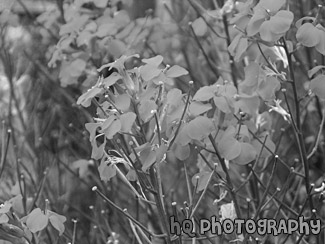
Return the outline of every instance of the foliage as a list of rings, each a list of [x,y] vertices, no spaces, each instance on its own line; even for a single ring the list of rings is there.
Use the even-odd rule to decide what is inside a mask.
[[[6,61],[17,52],[10,40],[1,39],[1,55],[10,93],[2,134],[0,180],[6,175],[16,183],[8,183],[11,192],[1,197],[3,202],[0,208],[0,238],[15,243],[52,243],[54,239],[59,243],[135,243],[214,242],[227,243],[236,241],[243,242],[298,243],[302,240],[306,243],[322,243],[323,235],[282,234],[277,236],[244,233],[240,235],[233,233],[216,236],[211,233],[175,236],[170,231],[169,216],[195,221],[215,215],[221,221],[238,218],[258,220],[263,218],[280,219],[297,218],[302,215],[307,219],[320,219],[324,225],[323,189],[324,159],[323,141],[325,85],[324,76],[325,33],[322,6],[302,1],[267,0],[253,1],[193,1],[156,3],[155,11],[142,11],[142,17],[133,19],[134,1],[77,0],[72,1],[57,1],[59,7],[37,17],[37,23],[49,31],[43,33],[43,46],[46,51],[49,69],[40,62],[33,62],[38,72],[33,79],[47,79],[34,103],[53,97],[57,108],[50,111],[53,121],[66,109],[66,117],[58,119],[60,126],[49,124],[50,136],[57,131],[59,138],[42,136],[39,140],[35,129],[29,129],[28,119],[37,122],[33,115],[33,109],[24,107],[22,99],[25,95],[17,92],[21,78]],[[17,24],[16,15],[3,10],[0,21],[4,31]],[[47,59],[41,55],[35,56],[25,53],[32,60]],[[6,51],[6,47],[13,47],[11,53]],[[11,170],[7,161],[15,165]],[[58,180],[58,184],[54,186],[51,181]],[[53,152],[49,147],[54,143]],[[60,144],[64,150],[58,150]]]

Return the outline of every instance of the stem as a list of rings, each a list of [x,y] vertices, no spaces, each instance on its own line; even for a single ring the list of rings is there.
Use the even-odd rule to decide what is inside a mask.
[[[190,218],[193,218],[194,214],[203,198],[208,188],[210,182],[214,173],[214,172],[213,170],[209,176],[206,187],[204,189],[197,202],[192,211],[190,215]]]
[[[184,118],[188,107],[191,93],[191,87],[192,89],[191,83],[190,81],[190,87],[188,93],[187,98],[183,112],[181,118],[180,118],[178,126],[176,130],[175,135],[169,144],[167,152],[169,149],[170,151],[170,149],[175,141],[176,138],[178,134]]]
[[[235,87],[238,88],[238,84],[236,75],[235,74],[236,68],[234,59],[232,55],[231,55],[228,50],[228,53],[230,61],[231,74],[233,82]],[[229,47],[231,43],[229,31],[228,26],[227,16],[225,15],[223,15],[223,20],[224,28],[226,35],[227,47]]]
[[[163,227],[164,231],[166,234],[167,235],[166,240],[167,244],[171,244],[171,237],[169,232],[169,228],[168,217],[165,211],[162,199],[163,192],[160,191],[159,183],[157,177],[156,171],[154,166],[151,166],[149,170],[150,176],[152,183],[153,187],[156,191],[154,194],[155,201],[156,203],[159,216],[160,221],[161,220]]]
[[[141,228],[142,230],[151,236],[160,237],[160,238],[166,236],[164,235],[156,235],[152,233],[145,227],[133,217],[128,213],[125,211],[124,211],[113,202],[109,199],[101,192],[98,190],[96,186],[95,186],[91,189],[94,191],[102,197],[105,201],[119,212],[129,219],[130,220],[135,224]]]
[[[239,205],[236,194],[235,193],[233,184],[231,179],[227,168],[225,163],[224,158],[221,157],[219,153],[216,145],[212,135],[210,133],[209,138],[210,140],[217,156],[221,164],[222,168],[226,175],[226,180],[229,187],[229,190],[233,200],[236,212],[238,218],[241,219],[241,212],[239,206]]]
[[[305,176],[305,182],[306,192],[308,193],[309,191],[310,185],[309,170],[309,166],[306,149],[305,147],[304,140],[302,132],[302,127],[300,119],[300,114],[299,101],[298,94],[294,72],[291,54],[289,52],[288,48],[286,44],[286,40],[282,37],[283,45],[288,60],[290,75],[290,77],[292,81],[291,83],[293,90],[294,99],[296,112],[296,122],[297,130],[296,136],[298,144],[300,156],[303,163]],[[314,209],[314,206],[312,197],[309,193],[308,197],[310,208],[311,213],[313,214],[312,210]]]
[[[2,146],[1,155],[2,153],[1,162],[0,177],[1,179],[2,172],[3,174],[5,168],[5,164],[7,161],[6,159],[7,157],[9,146],[10,139],[11,135],[11,131],[10,128],[7,132],[7,140],[5,140],[5,133],[3,133],[2,144],[3,142]]]
[[[189,25],[193,35],[194,35],[195,40],[198,45],[200,50],[201,50],[202,53],[207,62],[207,63],[216,77],[219,77],[219,73],[216,69],[212,63],[210,59],[206,53],[196,34],[195,33],[195,32],[192,26],[192,23],[189,24]]]

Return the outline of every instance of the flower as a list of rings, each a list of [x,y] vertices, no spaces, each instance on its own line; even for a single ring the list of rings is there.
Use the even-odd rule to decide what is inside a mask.
[[[275,104],[275,106],[272,105],[268,105],[272,108],[269,109],[269,112],[274,111],[280,114],[284,119],[286,121],[289,123],[290,123],[290,114],[283,108],[282,108],[280,104],[282,101],[278,99],[279,100],[274,100]]]

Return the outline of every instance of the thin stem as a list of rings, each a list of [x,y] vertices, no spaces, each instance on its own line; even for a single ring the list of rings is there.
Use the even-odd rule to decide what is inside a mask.
[[[236,69],[235,62],[233,56],[228,52],[228,53],[230,61],[231,74],[233,82],[235,87],[238,88],[238,84],[236,74],[235,75]],[[228,23],[227,16],[225,15],[223,15],[223,20],[224,28],[226,35],[227,47],[229,47],[231,43],[231,41],[228,27]]]
[[[151,180],[153,187],[157,192],[155,193],[154,194],[155,201],[156,203],[159,216],[160,221],[161,220],[163,227],[165,234],[166,232],[167,237],[165,238],[167,243],[167,244],[171,244],[171,237],[169,231],[169,226],[168,217],[165,211],[162,199],[163,192],[160,192],[159,185],[159,183],[157,177],[156,171],[154,166],[151,166],[149,170]]]
[[[212,135],[210,133],[209,137],[209,141],[210,140],[217,156],[219,160],[223,170],[226,175],[226,178],[230,193],[234,202],[235,209],[236,211],[237,217],[241,219],[241,213],[239,205],[236,194],[235,193],[233,184],[227,168],[224,158],[221,157],[219,153],[216,145]]]
[[[212,179],[212,177],[214,173],[214,171],[212,171],[209,176],[206,186],[204,189],[192,211],[190,215],[190,217],[191,219],[194,215],[197,209],[205,194],[208,188],[209,184]]]
[[[170,149],[175,141],[175,138],[176,140],[178,134],[184,118],[189,104],[190,99],[191,91],[192,86],[191,86],[190,86],[187,96],[187,98],[183,112],[181,118],[180,118],[178,126],[176,130],[175,135],[169,144],[167,152],[169,149],[170,151]],[[191,81],[190,84],[191,85]]]
[[[315,145],[310,153],[308,154],[307,159],[309,159],[316,153],[321,137],[324,124],[325,120],[325,108],[322,113],[322,119],[321,121],[319,130],[315,144]]]
[[[202,53],[207,62],[207,63],[216,77],[219,77],[219,73],[216,69],[212,63],[210,59],[206,53],[201,43],[200,42],[200,41],[195,33],[195,32],[192,26],[192,23],[189,24],[189,25],[193,35],[194,35],[195,40],[198,45],[200,50],[201,50]]]
[[[8,161],[6,160],[9,147],[9,144],[11,135],[11,131],[10,128],[7,132],[7,138],[5,141],[5,133],[3,133],[2,144],[3,142],[2,146],[1,155],[2,153],[1,162],[0,167],[1,165],[0,174],[0,179],[2,174],[3,173],[5,168],[5,163]]]
[[[305,182],[306,192],[308,192],[310,187],[309,169],[309,165],[306,150],[303,136],[302,131],[302,127],[300,119],[300,111],[298,94],[294,72],[292,59],[291,52],[290,54],[287,46],[286,41],[283,37],[282,39],[283,43],[283,46],[285,50],[288,61],[290,74],[290,77],[292,81],[291,86],[292,84],[296,113],[296,120],[297,130],[298,130],[296,134],[299,150],[300,156],[303,163],[305,176]],[[310,209],[311,213],[314,208],[314,205],[313,200],[311,195],[310,194],[307,196],[309,200]]]
[[[138,226],[145,232],[151,236],[153,236],[161,238],[166,236],[165,234],[161,235],[158,235],[154,234],[151,232],[139,222],[133,217],[128,213],[125,211],[124,211],[113,202],[109,199],[101,192],[100,192],[96,186],[95,186],[91,189],[94,191],[102,197],[105,201],[119,212],[130,220],[135,224]]]

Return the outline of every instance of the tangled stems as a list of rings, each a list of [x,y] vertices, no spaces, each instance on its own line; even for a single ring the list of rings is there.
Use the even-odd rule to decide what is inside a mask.
[[[300,119],[300,111],[298,94],[296,81],[294,73],[293,65],[292,60],[292,53],[290,53],[287,46],[286,41],[284,38],[282,38],[283,46],[288,60],[290,77],[292,81],[291,83],[293,90],[294,99],[296,115],[296,127],[295,134],[297,141],[299,149],[300,157],[303,163],[305,175],[305,185],[307,194],[309,192],[310,186],[309,170],[309,166],[306,149],[302,132],[302,127]],[[313,211],[314,207],[312,196],[308,194],[308,199],[311,213],[314,215]]]

